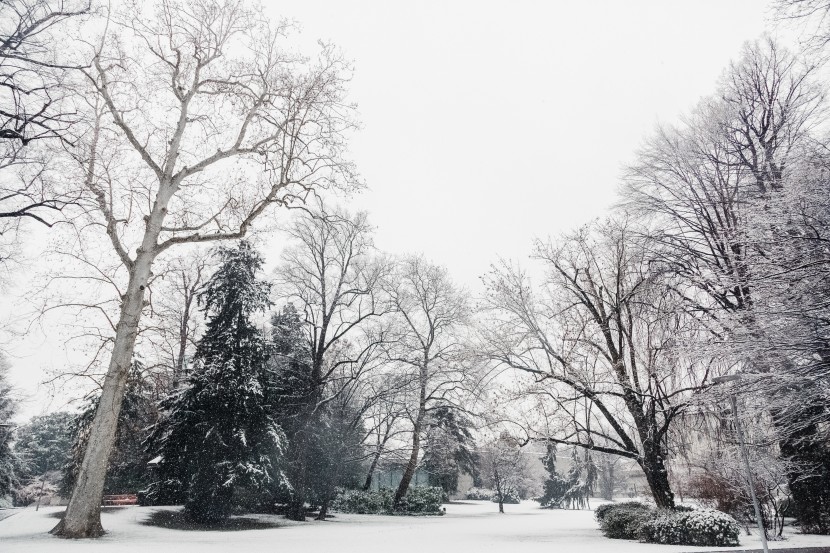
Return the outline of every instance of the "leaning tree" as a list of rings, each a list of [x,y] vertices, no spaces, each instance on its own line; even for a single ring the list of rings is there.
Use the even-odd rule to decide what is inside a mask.
[[[105,33],[95,40],[90,64],[81,83],[86,122],[76,127],[69,153],[77,169],[70,179],[83,184],[87,223],[77,225],[79,236],[105,238],[121,264],[113,280],[120,283],[120,309],[113,322],[114,334],[100,402],[90,429],[89,442],[65,516],[52,532],[65,537],[101,536],[100,503],[106,470],[146,296],[153,283],[153,267],[161,255],[183,245],[243,237],[266,208],[301,200],[321,187],[356,185],[358,180],[351,164],[343,160],[345,134],[354,126],[352,107],[344,102],[348,68],[333,48],[325,45],[314,60],[303,57],[281,47],[290,26],[270,21],[258,10],[236,1],[193,2],[162,0],[131,4],[110,13]]]

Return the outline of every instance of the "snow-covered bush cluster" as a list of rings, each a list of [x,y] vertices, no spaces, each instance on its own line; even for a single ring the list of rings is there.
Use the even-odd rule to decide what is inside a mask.
[[[350,490],[346,489],[339,492],[331,504],[332,510],[344,513],[367,514],[422,514],[443,515],[441,505],[444,498],[444,490],[440,487],[411,487],[396,509],[393,507],[394,499],[394,490],[388,489],[381,489],[377,491]]]
[[[645,504],[637,502],[615,503],[605,504],[595,509],[595,516],[604,535],[610,538],[625,539],[637,539],[644,542],[674,545],[707,546],[733,546],[738,545],[739,526],[735,519],[727,514],[711,509],[693,510],[686,507],[680,507],[676,510],[657,510]]]
[[[663,511],[655,518],[646,522],[641,529],[640,539],[647,542],[674,545],[707,546],[734,546],[738,545],[739,526],[735,519],[728,515],[719,511],[707,509],[685,512]]]
[[[465,499],[470,500],[479,500],[488,501],[492,500],[495,495],[495,491],[491,489],[483,488],[473,487],[468,490],[466,494]]]
[[[655,517],[655,510],[650,506],[637,502],[627,502],[623,503],[603,505],[595,511],[595,515],[600,525],[601,530],[606,537],[618,539],[639,539],[642,526]]]

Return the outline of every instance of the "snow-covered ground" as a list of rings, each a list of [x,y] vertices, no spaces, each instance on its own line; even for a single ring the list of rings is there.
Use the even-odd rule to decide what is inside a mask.
[[[250,553],[282,551],[293,553],[368,553],[384,551],[396,553],[502,553],[506,551],[524,553],[574,552],[579,553],[610,552],[616,553],[712,550],[707,548],[645,544],[629,541],[605,539],[600,533],[590,511],[542,510],[533,502],[505,506],[506,514],[499,515],[494,504],[486,502],[464,502],[446,505],[447,513],[445,517],[396,517],[357,515],[339,515],[325,522],[291,523],[279,517],[263,516],[246,517],[249,529],[216,531],[188,530],[146,525],[151,516],[164,522],[175,517],[170,508],[122,507],[103,513],[103,524],[109,533],[98,540],[66,541],[50,536],[47,532],[57,521],[54,515],[62,509],[51,507],[35,512],[33,508],[27,508],[0,522],[0,553],[90,552],[95,553],[166,553],[239,552]],[[788,541],[771,543],[773,548],[789,547],[830,546],[830,537],[793,534]],[[757,538],[742,536],[740,550],[760,547]]]

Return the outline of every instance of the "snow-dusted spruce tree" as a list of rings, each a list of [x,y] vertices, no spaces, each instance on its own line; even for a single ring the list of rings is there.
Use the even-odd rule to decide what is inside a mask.
[[[57,412],[39,416],[35,416],[16,430],[16,440],[14,446],[15,451],[23,463],[22,479],[29,480],[39,480],[44,477],[48,479],[54,471],[59,471],[65,463],[72,445],[71,436],[71,426],[74,418],[72,413],[66,412]]]
[[[290,26],[269,20],[259,9],[239,0],[157,0],[149,2],[118,2],[109,15],[104,35],[90,40],[89,65],[76,89],[81,92],[76,103],[84,112],[84,122],[73,128],[72,144],[67,149],[76,170],[66,181],[83,186],[86,222],[76,225],[79,247],[88,242],[99,255],[106,243],[119,265],[105,277],[118,286],[120,295],[119,313],[113,313],[114,333],[99,407],[92,422],[87,450],[64,518],[52,532],[65,537],[79,538],[101,536],[100,503],[106,471],[139,327],[159,257],[185,244],[242,238],[269,207],[301,201],[316,188],[359,184],[351,163],[344,161],[345,135],[354,127],[353,108],[344,99],[349,69],[334,48],[324,45],[312,61],[281,46]],[[99,268],[106,260],[98,260],[91,265]]]
[[[269,361],[269,403],[288,439],[283,465],[290,488],[280,490],[276,501],[288,504],[287,518],[305,520],[307,504],[320,507],[318,520],[324,520],[331,500],[337,487],[357,487],[363,458],[362,441],[364,432],[362,426],[364,410],[357,397],[350,377],[341,378],[331,374],[325,388],[325,397],[319,396],[315,402],[312,421],[307,420],[310,398],[321,392],[314,385],[305,324],[293,304],[289,303],[272,316],[272,355]]]
[[[9,365],[4,355],[0,352],[0,497],[9,494],[17,481],[16,474],[19,462],[11,447],[14,427],[11,421],[17,406],[12,387],[8,382],[7,377]]]
[[[543,484],[543,495],[538,499],[542,508],[561,508],[566,493],[570,487],[567,480],[557,472],[556,465],[557,455],[555,443],[550,442],[546,444],[546,453],[542,461],[544,467],[548,474]]]
[[[440,406],[431,412],[428,419],[424,450],[423,465],[429,476],[429,485],[441,487],[448,495],[457,492],[459,478],[462,472],[466,472],[475,480],[479,477],[475,442],[472,432],[473,422],[461,412],[449,406]]]
[[[264,261],[249,243],[243,241],[235,248],[219,248],[217,253],[222,263],[201,294],[200,300],[208,316],[205,333],[197,345],[193,371],[181,389],[162,402],[163,416],[147,442],[149,451],[161,457],[158,465],[159,491],[171,486],[183,494],[185,515],[198,523],[216,523],[228,517],[239,500],[240,492],[262,496],[283,480],[280,462],[286,439],[266,401],[268,347],[262,332],[252,318],[269,307],[270,285],[256,278]]]

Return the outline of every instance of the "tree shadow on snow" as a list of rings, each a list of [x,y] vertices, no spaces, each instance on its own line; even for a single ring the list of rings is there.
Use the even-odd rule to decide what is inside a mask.
[[[110,513],[129,508],[128,506],[101,506],[101,513]],[[65,512],[66,509],[54,512],[48,514],[48,516],[58,519],[63,519]]]
[[[266,520],[250,517],[236,516],[217,524],[201,524],[190,521],[182,511],[162,510],[152,512],[147,519],[140,523],[144,525],[177,530],[200,531],[237,531],[278,528],[291,525],[272,520]]]

